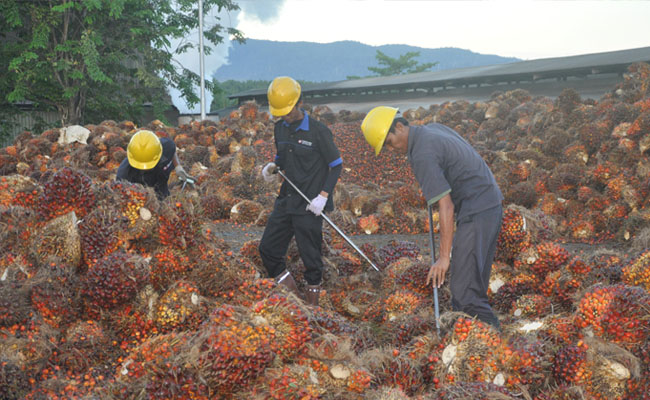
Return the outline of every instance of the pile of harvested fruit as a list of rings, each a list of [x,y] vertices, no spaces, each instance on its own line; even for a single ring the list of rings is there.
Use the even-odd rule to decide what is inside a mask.
[[[404,158],[384,152],[376,159],[359,131],[362,115],[346,112],[332,113],[325,105],[309,109],[313,116],[329,124],[342,155],[344,170],[335,192],[336,209],[329,217],[349,235],[400,234],[382,246],[367,243],[361,248],[382,271],[378,274],[333,230],[326,226],[323,250],[326,269],[319,307],[312,308],[268,279],[257,250],[260,237],[248,233],[265,224],[280,184],[264,182],[259,171],[274,156],[273,121],[254,103],[247,103],[221,120],[170,127],[156,121],[138,128],[130,121],[86,125],[88,139],[63,142],[58,128],[37,135],[26,131],[0,153],[0,399],[489,399],[648,399],[650,391],[650,65],[634,64],[617,87],[599,100],[582,100],[575,91],[565,90],[556,100],[533,96],[522,90],[494,94],[488,102],[457,101],[403,112],[412,123],[442,122],[460,132],[488,162],[504,194],[504,217],[488,295],[502,322],[502,332],[452,310],[447,286],[439,290],[441,316],[438,336],[430,287],[424,286],[430,253],[405,237],[429,232],[426,204]],[[181,188],[172,174],[172,196],[160,202],[150,188],[113,180],[129,139],[141,127],[175,140],[181,161],[197,180],[196,188]],[[287,266],[302,288],[304,267],[294,242],[287,253]],[[234,242],[218,230],[225,223],[247,239]]]

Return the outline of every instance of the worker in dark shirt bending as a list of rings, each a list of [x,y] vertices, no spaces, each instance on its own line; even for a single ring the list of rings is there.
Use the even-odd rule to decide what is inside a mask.
[[[323,210],[328,211],[333,209],[333,191],[342,171],[342,161],[339,150],[334,143],[332,132],[322,123],[311,118],[301,107],[301,88],[298,82],[289,77],[278,77],[270,84],[267,94],[271,114],[281,118],[274,126],[274,138],[276,149],[275,161],[267,163],[261,173],[267,182],[273,181],[278,175],[272,173],[278,168],[312,201],[308,204],[286,181],[282,184],[259,245],[260,254],[264,265],[271,277],[288,288],[301,297],[293,277],[286,268],[285,258],[291,238],[295,236],[300,256],[306,268],[307,293],[304,297],[309,304],[318,305],[323,269],[323,264],[321,255]]]
[[[439,204],[440,243],[440,256],[430,268],[426,282],[439,287],[444,283],[446,271],[450,270],[449,282],[454,310],[464,312],[494,326],[499,330],[499,322],[488,301],[487,292],[491,270],[502,220],[502,194],[491,171],[480,155],[455,130],[440,124],[431,124],[424,126],[410,126],[406,119],[397,116],[397,108],[380,106],[373,109],[366,115],[361,127],[366,140],[378,155],[383,147],[402,154],[406,154],[412,170],[421,188],[428,205]]]
[[[125,180],[132,183],[138,183],[154,189],[159,199],[169,196],[168,179],[173,169],[181,181],[194,181],[194,178],[188,175],[180,163],[177,154],[175,142],[168,138],[160,138],[149,130],[140,130],[133,135],[127,147],[127,157],[123,160],[118,168],[116,176],[116,180]]]

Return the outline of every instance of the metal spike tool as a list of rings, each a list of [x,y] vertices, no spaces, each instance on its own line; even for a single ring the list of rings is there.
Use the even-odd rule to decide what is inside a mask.
[[[320,213],[324,220],[341,235],[347,242],[349,244],[369,263],[377,272],[381,272],[377,266],[351,241],[348,236],[343,233],[341,229],[336,226],[324,213]],[[304,195],[292,181],[288,179],[284,173],[277,167],[273,172],[281,175],[305,201],[310,204],[311,200]]]
[[[435,241],[435,237],[433,219],[433,211],[431,205],[428,205],[429,226],[430,234],[430,244],[431,250],[432,264],[436,262],[437,256],[436,257]],[[438,292],[436,285],[432,285],[433,286],[434,304],[434,308],[436,327],[437,333],[440,337],[439,315],[439,311]]]

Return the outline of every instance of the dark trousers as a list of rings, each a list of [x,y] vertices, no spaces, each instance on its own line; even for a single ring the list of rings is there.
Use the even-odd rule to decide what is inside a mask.
[[[498,328],[500,324],[489,303],[487,295],[491,270],[502,220],[502,207],[498,206],[476,214],[458,220],[453,242],[450,270],[450,286],[452,297],[452,306],[454,310],[464,312]]]
[[[323,264],[321,255],[322,237],[322,217],[318,217],[311,213],[298,215],[288,214],[283,207],[276,205],[269,218],[259,245],[260,254],[264,265],[270,277],[275,278],[286,270],[286,255],[291,238],[295,235],[300,256],[306,268],[305,279],[309,285],[317,285],[321,283],[323,271]]]

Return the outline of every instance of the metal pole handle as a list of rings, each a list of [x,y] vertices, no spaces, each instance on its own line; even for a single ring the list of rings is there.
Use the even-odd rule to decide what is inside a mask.
[[[435,263],[437,258],[435,246],[435,237],[433,219],[433,211],[431,205],[428,205],[429,228],[430,230],[430,243],[432,258],[432,262]],[[440,336],[439,315],[439,311],[438,292],[437,287],[433,284],[434,304],[434,308],[436,327],[438,336]]]
[[[342,231],[342,230],[333,223],[325,213],[321,213],[321,216],[327,221],[329,225],[333,227],[346,241],[349,244],[370,264],[377,272],[381,272],[377,266],[346,236]],[[290,180],[286,176],[279,168],[276,168],[276,172],[280,174],[293,188],[296,192],[300,194],[304,200],[306,200],[308,204],[311,204],[311,200],[305,196],[303,192]]]

